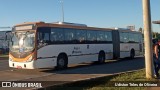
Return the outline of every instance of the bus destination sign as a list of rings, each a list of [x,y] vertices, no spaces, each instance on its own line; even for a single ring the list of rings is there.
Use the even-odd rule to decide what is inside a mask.
[[[15,30],[32,30],[33,29],[33,25],[26,25],[24,26],[17,26],[16,25]]]

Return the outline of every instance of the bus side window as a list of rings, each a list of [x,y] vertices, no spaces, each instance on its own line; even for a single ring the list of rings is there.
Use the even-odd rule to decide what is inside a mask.
[[[122,32],[120,32],[120,42],[123,43],[128,43],[129,42],[129,38],[128,33]]]
[[[105,34],[105,40],[108,42],[106,43],[111,43],[112,41],[112,35],[111,31],[106,31]]]
[[[38,43],[44,43],[44,34],[42,32],[38,32]]]
[[[50,34],[46,32],[38,32],[38,41],[41,42],[45,43],[49,43],[50,40],[49,36],[50,38]]]
[[[134,34],[136,44],[137,43],[139,43],[139,35],[138,34]]]
[[[69,29],[65,28],[64,30],[65,34],[64,32],[65,39],[66,40],[64,40],[66,44],[71,44],[72,42],[72,44],[75,43],[76,43],[76,39],[75,30],[73,29]]]
[[[43,39],[45,42],[49,42],[49,33],[43,33]]]
[[[87,42],[90,43],[97,43],[97,31],[87,31]]]
[[[38,41],[41,41],[42,39],[42,32],[38,32]]]
[[[77,43],[85,43],[86,39],[86,30],[76,30],[76,37]]]
[[[132,33],[127,34],[129,35],[129,43],[134,43],[135,42],[134,38],[134,34]]]
[[[50,39],[52,44],[60,44],[64,43],[64,32],[62,28],[52,28],[51,31],[51,36],[50,34],[51,38]]]

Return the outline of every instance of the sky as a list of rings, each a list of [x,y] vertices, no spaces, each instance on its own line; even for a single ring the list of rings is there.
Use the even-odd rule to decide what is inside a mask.
[[[64,21],[67,22],[77,23],[86,24],[87,26],[96,27],[108,28],[111,27],[119,27],[124,28],[129,25],[135,25],[135,26],[137,30],[141,27],[143,28],[143,21],[142,4],[142,0],[62,0],[64,5]],[[11,27],[18,23],[27,22],[43,21],[48,23],[53,22],[62,21],[62,12],[60,0],[0,0],[0,27],[6,27],[10,26]],[[160,13],[158,9],[160,9],[160,0],[150,0],[151,4],[151,15],[152,21],[156,20],[160,20]],[[160,32],[160,25],[156,24],[152,24],[152,30],[156,32]]]

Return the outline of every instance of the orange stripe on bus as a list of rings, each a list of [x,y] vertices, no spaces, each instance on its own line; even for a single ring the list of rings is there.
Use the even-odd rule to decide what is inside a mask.
[[[27,61],[32,55],[32,60],[34,57],[34,52],[32,53],[25,58],[17,58],[13,57],[9,52],[9,58],[10,56],[12,60],[16,62],[22,62]]]

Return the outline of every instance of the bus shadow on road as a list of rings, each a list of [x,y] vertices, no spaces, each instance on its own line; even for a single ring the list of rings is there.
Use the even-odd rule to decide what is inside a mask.
[[[61,70],[57,70],[56,68],[52,69],[45,69],[40,71],[42,72],[49,73],[64,74],[111,74],[120,72],[124,72],[134,70],[140,69],[144,68],[144,58],[142,57],[138,57],[134,59],[124,58],[125,59],[112,60],[105,60],[107,61],[103,64],[98,64],[94,62],[92,63],[83,63],[74,65],[70,65],[67,69]]]

